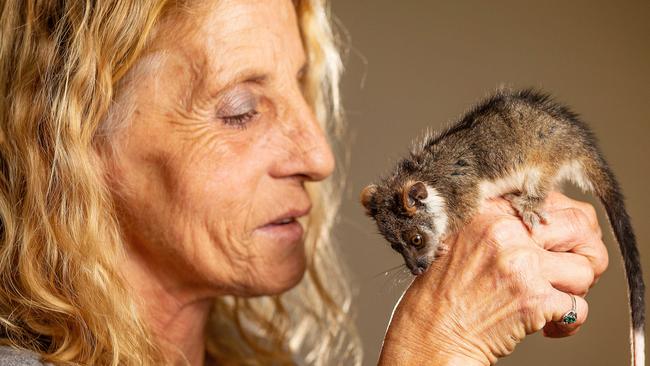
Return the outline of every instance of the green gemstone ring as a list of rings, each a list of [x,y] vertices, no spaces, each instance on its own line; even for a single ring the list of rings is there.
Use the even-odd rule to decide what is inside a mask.
[[[572,309],[563,315],[562,319],[562,323],[566,324],[570,324],[575,323],[577,319],[576,302],[575,298],[573,295],[569,294],[572,300]]]

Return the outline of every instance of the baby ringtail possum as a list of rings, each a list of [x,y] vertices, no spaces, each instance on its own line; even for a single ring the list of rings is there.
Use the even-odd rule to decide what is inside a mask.
[[[547,95],[533,90],[513,91],[503,89],[483,101],[444,131],[428,137],[411,151],[410,156],[399,161],[394,170],[377,184],[366,186],[361,195],[361,201],[368,215],[376,221],[379,231],[403,257],[408,267],[415,276],[423,273],[434,259],[443,237],[456,231],[472,217],[482,200],[501,196],[509,200],[529,230],[546,222],[542,205],[548,193],[564,181],[569,180],[585,191],[592,192],[599,197],[605,208],[624,261],[628,285],[632,323],[632,361],[635,366],[644,365],[644,285],[635,237],[618,182],[603,157],[590,130],[569,108],[554,101]]]

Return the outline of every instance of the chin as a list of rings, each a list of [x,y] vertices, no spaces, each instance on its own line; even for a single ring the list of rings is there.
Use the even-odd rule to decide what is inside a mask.
[[[273,282],[265,283],[260,287],[264,288],[263,292],[258,295],[278,295],[290,290],[298,284],[302,279],[304,277],[306,266],[303,266],[298,272],[298,270],[286,273],[285,272],[283,277],[276,277]],[[273,277],[268,278],[272,279]]]
[[[302,242],[290,253],[275,253],[275,256],[271,255],[272,260],[265,261],[261,263],[255,272],[255,277],[249,280],[256,282],[251,287],[252,296],[277,295],[285,292],[296,286],[303,278],[307,267],[306,254],[305,256],[304,246]]]
[[[245,279],[247,283],[245,287],[248,296],[276,295],[288,291],[299,283],[304,276],[307,264],[302,228],[298,226],[289,230],[274,227],[256,231],[252,238],[250,252],[257,254],[246,264],[250,269]]]

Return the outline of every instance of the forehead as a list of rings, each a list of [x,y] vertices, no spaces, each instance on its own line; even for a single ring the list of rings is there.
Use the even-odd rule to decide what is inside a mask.
[[[202,77],[208,77],[220,88],[238,76],[249,77],[254,74],[270,76],[289,71],[293,74],[306,61],[294,7],[291,0],[221,0],[206,2],[195,8],[187,11],[185,15],[174,18],[174,22],[184,23],[180,26],[172,26],[167,31],[182,33],[172,38],[161,34],[162,38],[169,39],[165,48],[171,49],[183,57],[183,61],[191,63],[194,71]]]

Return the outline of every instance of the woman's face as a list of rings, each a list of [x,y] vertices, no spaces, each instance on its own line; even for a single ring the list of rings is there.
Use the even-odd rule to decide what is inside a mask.
[[[305,250],[302,239],[303,227],[295,220],[309,213],[311,204],[304,183],[325,179],[333,170],[333,157],[322,130],[302,94],[300,81],[306,62],[294,8],[290,0],[221,0],[185,16],[184,20],[161,25],[152,53],[142,59],[128,77],[123,95],[132,106],[130,125],[113,140],[119,154],[110,169],[111,184],[117,200],[130,258],[172,287],[185,288],[189,286],[221,294],[256,295],[279,293],[293,286],[301,279],[305,269]]]

